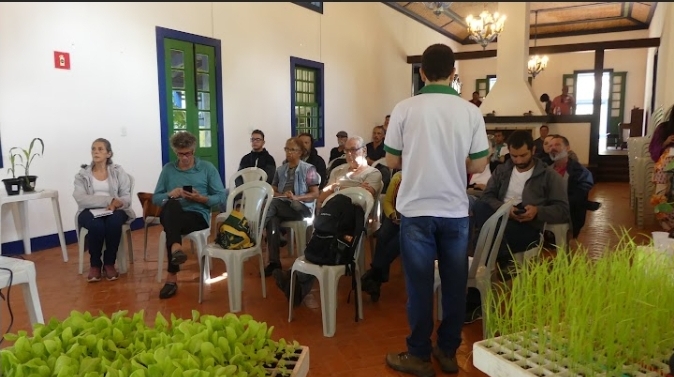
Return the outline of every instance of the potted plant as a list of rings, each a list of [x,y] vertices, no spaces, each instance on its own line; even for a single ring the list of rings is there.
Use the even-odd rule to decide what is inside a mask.
[[[17,155],[21,158],[21,163],[16,164],[25,168],[25,173],[23,177],[21,177],[21,182],[24,192],[31,192],[35,190],[37,176],[30,175],[29,169],[33,159],[37,156],[41,156],[44,152],[44,144],[41,138],[34,138],[31,142],[29,146],[28,150],[18,147],[14,147],[10,149],[9,153],[13,156],[14,150],[18,151]],[[40,153],[34,152],[33,149],[35,145],[36,141],[39,141],[41,148]]]
[[[13,178],[7,178],[2,180],[5,186],[6,191],[8,195],[16,195],[20,193],[21,183],[21,179],[16,177],[15,174],[16,160],[16,156],[21,157],[20,155],[12,154],[10,152],[10,158],[11,168],[8,168],[8,172],[11,172]]]
[[[127,311],[118,311],[109,317],[102,313],[96,315],[74,311],[63,321],[52,318],[47,325],[36,324],[30,337],[26,331],[4,336],[6,340],[14,341],[13,346],[0,350],[0,375],[15,376],[106,376],[114,377],[147,376],[280,376],[303,377],[307,375],[309,364],[308,348],[300,346],[298,342],[275,341],[271,339],[273,326],[268,328],[266,323],[256,321],[249,315],[237,316],[230,312],[222,317],[211,315],[201,315],[196,311],[192,311],[192,319],[180,319],[171,314],[170,322],[158,311],[152,327],[147,325],[142,310],[130,316]]]
[[[517,272],[510,287],[495,288],[489,295],[485,316],[487,323],[487,339],[473,344],[473,361],[476,367],[489,375],[528,376],[582,375],[587,376],[655,376],[668,369],[668,360],[674,346],[674,285],[674,258],[662,253],[642,251],[624,230],[625,234],[617,246],[607,249],[602,257],[592,260],[582,247],[572,251],[558,249],[555,256],[528,262],[516,268]]]

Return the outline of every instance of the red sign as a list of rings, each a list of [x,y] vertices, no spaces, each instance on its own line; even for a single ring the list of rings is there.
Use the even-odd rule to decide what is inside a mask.
[[[54,62],[55,68],[60,69],[64,69],[69,70],[70,68],[70,57],[69,53],[65,52],[54,51]]]

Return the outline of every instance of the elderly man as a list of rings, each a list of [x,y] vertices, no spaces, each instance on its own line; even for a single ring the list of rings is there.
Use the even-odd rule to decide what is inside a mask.
[[[362,137],[358,136],[352,136],[346,141],[345,148],[347,163],[340,166],[333,170],[327,184],[322,190],[319,196],[318,201],[319,205],[329,196],[341,189],[353,187],[361,187],[367,190],[377,200],[383,184],[381,174],[377,169],[372,167],[367,164],[365,143]],[[307,294],[311,291],[315,278],[311,275],[301,273],[297,273],[297,280],[299,284],[295,284],[294,305],[299,305]],[[277,286],[285,293],[287,300],[290,296],[290,271],[278,269],[272,272]]]

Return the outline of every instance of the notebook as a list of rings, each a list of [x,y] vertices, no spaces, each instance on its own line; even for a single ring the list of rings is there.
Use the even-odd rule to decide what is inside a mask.
[[[90,211],[94,217],[95,218],[107,216],[113,214],[113,211],[105,208],[101,208],[99,209],[90,209]]]

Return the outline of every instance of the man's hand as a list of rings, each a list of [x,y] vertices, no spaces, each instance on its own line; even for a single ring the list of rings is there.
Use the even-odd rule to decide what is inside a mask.
[[[531,205],[527,205],[524,207],[526,210],[526,212],[520,215],[516,215],[517,217],[517,221],[522,222],[528,222],[533,220],[536,216],[538,211],[536,206]]]
[[[485,191],[484,190],[486,187],[486,185],[484,184],[476,184],[475,183],[474,188],[474,189],[479,190]]]
[[[202,195],[200,195],[196,189],[192,189],[194,190],[191,192],[186,191],[182,191],[182,197],[188,200],[204,204],[208,201],[208,198]]]
[[[285,197],[291,200],[295,200],[296,197],[295,196],[292,192],[293,191],[286,191],[284,194]]]
[[[513,206],[510,208],[509,215],[509,219],[511,219],[519,222],[519,215],[515,214],[515,210],[516,211],[519,209],[515,206]]]
[[[374,162],[374,160],[373,160],[368,157],[366,157],[366,158],[368,165],[370,165],[371,166]]]

